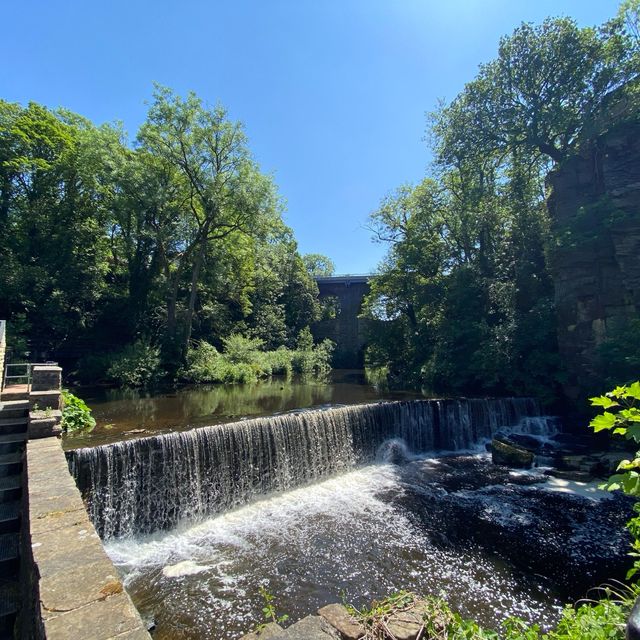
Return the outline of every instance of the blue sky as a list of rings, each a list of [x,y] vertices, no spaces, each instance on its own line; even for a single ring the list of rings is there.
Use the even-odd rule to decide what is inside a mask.
[[[294,229],[302,253],[321,252],[334,259],[339,273],[365,273],[375,268],[385,249],[371,242],[366,220],[383,196],[405,182],[418,182],[428,170],[431,155],[424,139],[426,114],[441,99],[451,100],[475,74],[478,65],[495,57],[500,36],[511,32],[521,21],[541,21],[545,16],[570,15],[582,25],[595,25],[616,14],[617,0],[366,0],[77,0],[5,1],[2,11],[4,26],[0,46],[0,98],[24,103],[33,100],[51,107],[64,106],[97,122],[121,120],[132,137],[144,119],[154,80],[183,94],[192,89],[210,104],[219,101],[227,107],[232,118],[244,121],[252,150],[263,170],[272,173],[287,204],[286,222]]]

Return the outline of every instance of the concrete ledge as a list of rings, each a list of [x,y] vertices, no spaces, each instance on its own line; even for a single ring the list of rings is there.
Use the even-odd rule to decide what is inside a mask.
[[[67,640],[72,637],[93,640],[125,639],[130,640],[149,640],[150,636],[124,588],[115,568],[103,549],[101,542],[88,517],[79,493],[69,472],[67,462],[59,441],[55,437],[28,441],[26,454],[27,464],[28,492],[24,526],[28,533],[24,540],[31,546],[23,556],[32,558],[31,573],[34,579],[34,592],[39,601],[34,608],[40,620],[35,626],[40,626],[46,640]]]

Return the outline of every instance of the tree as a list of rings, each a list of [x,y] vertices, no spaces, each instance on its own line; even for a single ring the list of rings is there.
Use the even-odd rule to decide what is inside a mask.
[[[334,275],[335,271],[335,265],[331,259],[321,254],[312,253],[303,255],[302,259],[305,267],[310,276],[315,277],[329,277]]]
[[[494,153],[501,157],[513,149],[521,149],[527,154],[541,154],[559,163],[585,134],[589,134],[611,95],[622,88],[635,86],[640,68],[630,62],[634,59],[634,36],[619,17],[599,30],[594,28],[580,28],[569,18],[546,19],[540,26],[523,23],[512,35],[501,40],[497,59],[481,67],[477,76],[450,105],[442,108],[432,116],[440,161],[449,165],[473,157],[479,162],[483,155]]]
[[[180,188],[182,202],[179,250],[170,280],[167,301],[167,327],[170,344],[181,343],[180,358],[184,355],[190,339],[201,271],[206,260],[209,244],[222,240],[236,232],[248,233],[261,211],[274,205],[275,197],[271,180],[260,173],[250,156],[242,126],[238,123],[228,120],[226,110],[219,105],[209,110],[196,95],[191,92],[185,100],[175,95],[168,89],[157,86],[147,120],[143,125],[138,136],[138,145],[175,171],[175,177]],[[176,309],[181,274],[186,270],[190,273],[182,339],[178,340]]]

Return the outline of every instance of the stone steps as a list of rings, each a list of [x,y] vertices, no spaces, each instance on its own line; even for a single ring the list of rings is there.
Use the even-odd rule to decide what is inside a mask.
[[[6,533],[0,535],[0,576],[11,576],[17,573],[19,557],[19,533]]]
[[[16,418],[27,417],[29,409],[29,404],[28,400],[10,400],[6,401],[0,401],[0,418]]]
[[[22,474],[14,474],[12,475],[0,476],[0,503],[11,502],[9,501],[17,500],[22,496]]]
[[[4,403],[11,401],[23,401],[29,399],[29,389],[28,385],[24,384],[22,385],[12,385],[5,387],[0,397],[0,400]]]
[[[23,453],[22,451],[17,451],[10,453],[0,454],[0,477],[3,477],[20,473],[22,469]]]
[[[18,582],[15,580],[0,580],[0,639],[8,639],[14,637],[13,633],[16,616],[20,606],[20,591]]]
[[[19,500],[7,501],[9,502],[0,503],[0,533],[9,533],[18,532],[20,528],[21,514],[21,503]]]
[[[0,435],[0,455],[6,454],[10,454],[22,451],[22,450],[27,439],[27,435],[25,431],[21,432],[4,434]]]
[[[6,418],[0,417],[0,433],[4,434],[17,433],[26,431],[28,422],[28,417],[18,417]]]

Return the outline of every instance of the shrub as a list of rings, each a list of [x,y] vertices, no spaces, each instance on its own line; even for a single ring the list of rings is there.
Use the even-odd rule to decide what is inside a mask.
[[[225,363],[221,355],[214,346],[203,340],[188,349],[186,359],[186,367],[179,372],[179,377],[188,381],[197,383],[216,382],[220,382],[224,380],[225,367]]]
[[[118,354],[114,358],[107,372],[108,377],[122,386],[140,387],[150,384],[162,376],[160,349],[144,340],[140,340],[126,347]]]
[[[309,330],[301,332],[299,343],[305,349],[290,350],[283,346],[273,351],[261,351],[262,341],[256,338],[247,338],[239,334],[233,334],[223,341],[225,351],[221,354],[211,345],[203,340],[188,349],[185,368],[179,372],[180,379],[200,383],[206,382],[249,383],[275,375],[290,375],[294,372],[304,375],[324,375],[330,371],[330,363],[334,345],[328,339],[314,347]]]
[[[66,390],[62,391],[63,406],[61,424],[62,430],[68,433],[92,430],[97,423],[91,414],[91,410],[82,399],[72,394]]]
[[[263,341],[259,338],[249,338],[236,333],[231,335],[223,340],[225,358],[232,364],[250,364],[259,358],[260,349],[263,345]]]

